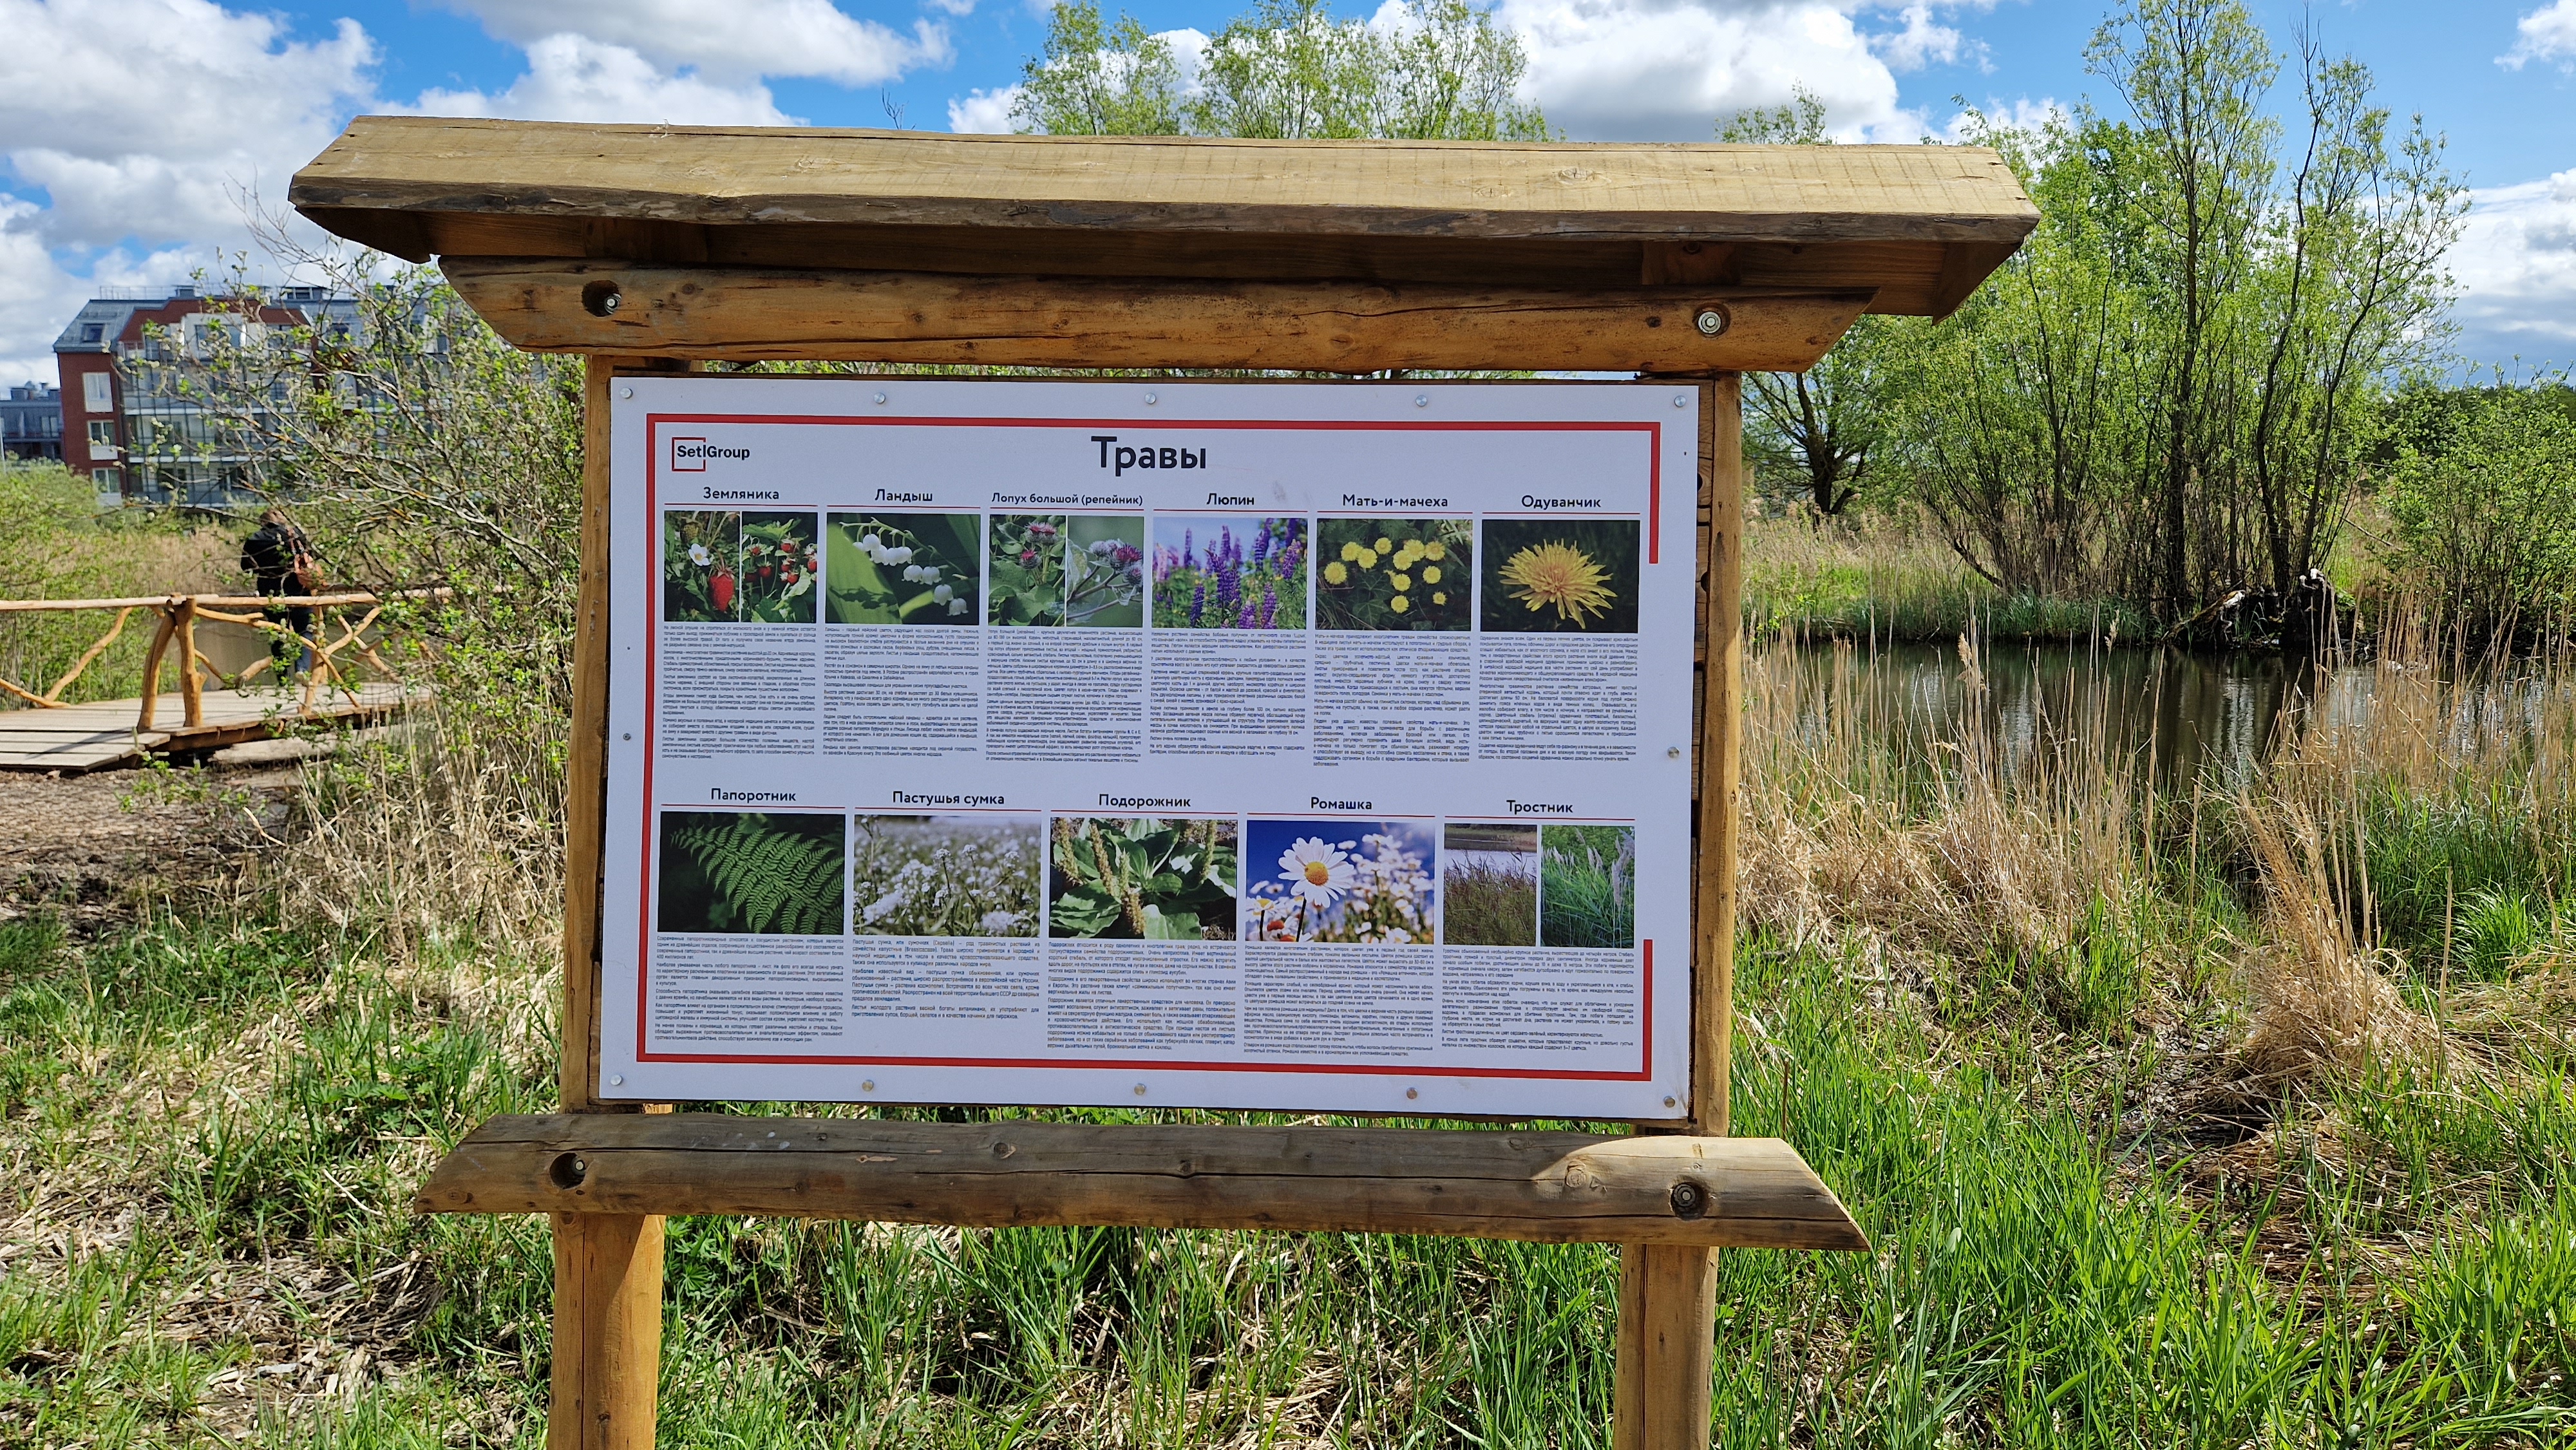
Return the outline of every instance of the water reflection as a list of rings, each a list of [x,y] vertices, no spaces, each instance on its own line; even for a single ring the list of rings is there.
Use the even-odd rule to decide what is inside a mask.
[[[1800,673],[1797,710],[1802,730],[1857,729],[1918,759],[1959,738],[1963,711],[1977,707],[2006,769],[2020,769],[2033,751],[2070,738],[2086,739],[2151,770],[2155,783],[2171,788],[2204,776],[2228,784],[2272,757],[2286,741],[2365,724],[2391,685],[2390,666],[2344,659],[2321,661],[2253,651],[2210,654],[2054,645],[1989,645],[1970,662],[1957,648],[1926,644],[1783,647],[1773,658]],[[2482,675],[2470,687],[2441,690],[2441,719],[2425,722],[2435,733],[2468,750],[2503,736],[2532,737],[2554,692],[2543,674]],[[2415,710],[2425,692],[2411,689],[2404,708]]]

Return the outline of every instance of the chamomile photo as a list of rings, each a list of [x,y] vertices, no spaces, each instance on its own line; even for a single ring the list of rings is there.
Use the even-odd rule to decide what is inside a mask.
[[[1246,823],[1243,933],[1246,940],[1394,945],[1434,943],[1439,876],[1436,831],[1425,821],[1306,817],[1250,820]]]

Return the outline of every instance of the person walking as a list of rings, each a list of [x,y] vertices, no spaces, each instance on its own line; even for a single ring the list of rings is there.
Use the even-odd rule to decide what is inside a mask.
[[[313,596],[324,592],[324,581],[309,539],[280,508],[271,507],[260,515],[260,527],[244,540],[239,562],[241,569],[253,576],[258,593],[273,600],[283,596]],[[301,647],[293,656],[298,674],[311,668],[314,610],[306,605],[271,605],[265,611],[267,619],[290,628]],[[272,634],[271,650],[282,672],[291,654],[286,639]]]

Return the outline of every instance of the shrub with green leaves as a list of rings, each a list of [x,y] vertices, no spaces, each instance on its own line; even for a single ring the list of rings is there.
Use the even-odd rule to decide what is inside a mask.
[[[2434,417],[2400,445],[2383,495],[2394,526],[2394,563],[2427,597],[2444,601],[2457,623],[2479,633],[2511,635],[2561,627],[2576,598],[2576,392],[2563,383],[2547,386],[2490,388],[2444,398]]]

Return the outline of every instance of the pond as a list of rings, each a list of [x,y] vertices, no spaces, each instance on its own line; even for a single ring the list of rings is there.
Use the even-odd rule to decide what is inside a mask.
[[[2501,739],[2533,741],[2547,733],[2554,711],[2563,737],[2569,697],[2566,672],[2535,664],[2464,672],[2436,680],[2426,668],[2350,659],[2317,660],[2267,651],[2208,653],[2079,645],[1987,645],[1969,662],[1958,647],[1928,644],[1813,644],[1756,651],[1755,689],[1767,671],[1793,670],[1796,684],[1782,700],[1802,730],[1822,729],[1827,715],[1915,758],[1957,739],[1973,708],[2006,767],[2017,768],[2034,749],[2052,741],[2087,738],[2150,769],[2158,786],[2185,786],[2197,778],[2231,781],[2271,758],[2286,741],[2370,724],[2374,711],[2397,707],[2420,719],[2459,748],[2490,749]]]

